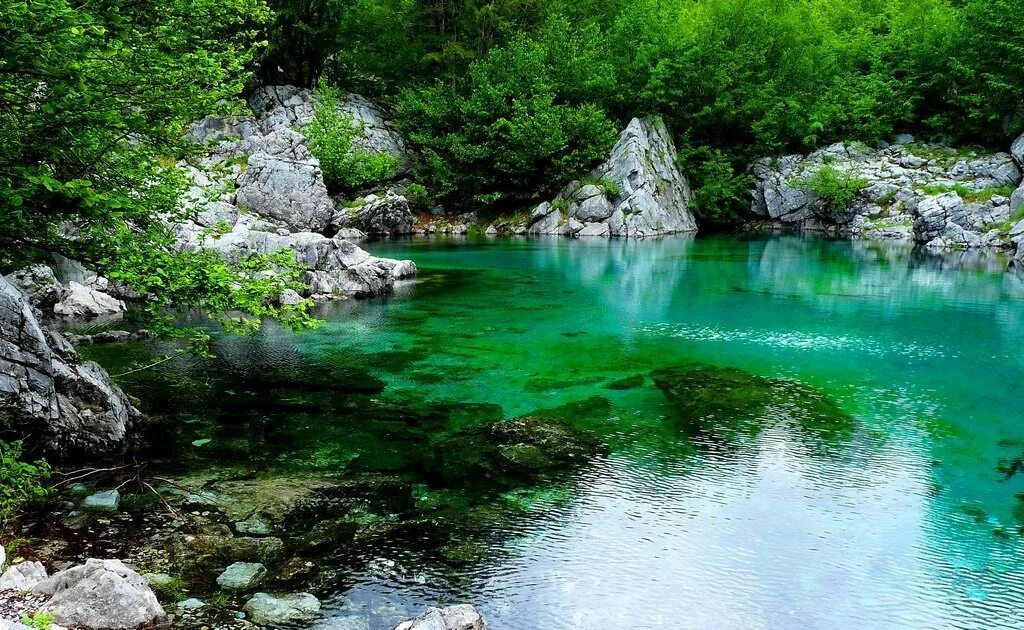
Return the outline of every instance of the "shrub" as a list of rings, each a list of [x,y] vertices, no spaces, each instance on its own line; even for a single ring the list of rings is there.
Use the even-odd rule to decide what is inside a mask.
[[[698,221],[705,226],[720,227],[739,223],[750,207],[750,192],[752,177],[742,171],[738,172],[731,157],[720,150],[704,146],[689,149],[684,146],[680,151],[677,164],[681,171],[686,174],[691,183],[693,192],[693,210]]]
[[[811,191],[818,195],[826,204],[827,208],[833,212],[843,210],[855,199],[858,193],[866,187],[868,182],[865,178],[857,177],[844,170],[827,165],[820,168],[808,178],[794,180],[793,185],[797,188]]]
[[[411,183],[406,186],[404,195],[414,209],[421,210],[427,209],[430,204],[430,196],[425,186],[417,183]]]
[[[351,116],[340,109],[340,92],[335,88],[321,82],[317,92],[317,102],[314,108],[314,118],[305,132],[308,138],[310,151],[319,159],[326,184],[334,190],[352,190],[394,178],[401,160],[388,152],[373,152],[358,147],[357,140],[363,129]]]
[[[48,492],[45,484],[49,478],[50,466],[42,459],[32,463],[23,460],[23,442],[15,441],[10,444],[0,441],[0,529],[5,529],[12,524],[23,509],[46,498]]]
[[[35,611],[36,612],[22,616],[22,624],[36,630],[51,630],[54,624],[56,618],[56,614],[52,612]]]

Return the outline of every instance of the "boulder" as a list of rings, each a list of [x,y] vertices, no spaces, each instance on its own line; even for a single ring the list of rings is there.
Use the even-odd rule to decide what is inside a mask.
[[[118,316],[125,311],[125,303],[107,294],[75,281],[68,284],[67,290],[62,299],[54,305],[53,312],[57,315],[72,318],[90,318]]]
[[[1010,149],[1011,154],[1021,168],[1024,169],[1024,134],[1020,134],[1012,143]]]
[[[267,568],[262,563],[236,562],[229,566],[218,577],[216,581],[219,586],[225,589],[233,591],[247,591],[252,590],[264,581],[267,575]]]
[[[333,203],[329,197],[318,161],[314,159],[298,160],[261,153],[249,156],[247,168],[237,180],[236,205],[278,222],[291,230],[304,231],[322,231],[327,227],[333,213]]]
[[[623,130],[605,162],[596,168],[580,181],[568,184],[551,203],[543,203],[532,212],[528,229],[531,234],[618,236],[630,238],[697,231],[696,222],[690,210],[692,196],[688,182],[676,167],[676,148],[663,122],[659,118],[635,119]]]
[[[276,596],[262,592],[256,594],[245,604],[243,609],[251,622],[258,625],[271,626],[279,626],[311,621],[317,617],[321,608],[320,601],[314,596],[308,593],[299,593]]]
[[[45,265],[33,265],[7,275],[6,279],[26,295],[33,307],[37,308],[44,312],[52,312],[53,307],[62,300],[68,289],[58,281],[52,269]]]
[[[58,573],[31,588],[33,593],[50,596],[46,607],[56,615],[56,621],[62,625],[84,628],[134,628],[164,620],[166,616],[155,595],[144,578],[118,560],[88,559],[86,563]]]
[[[370,195],[358,200],[352,205],[336,207],[331,220],[331,228],[337,231],[345,229],[357,229],[366,234],[375,235],[404,235],[413,233],[414,219],[407,198],[389,191],[384,196]]]
[[[420,617],[402,622],[396,626],[394,630],[484,630],[486,625],[483,619],[474,606],[467,604],[463,604],[440,608],[429,608],[427,612]]]
[[[92,494],[84,498],[81,504],[81,509],[96,512],[117,512],[120,502],[120,494],[117,489],[113,489]]]
[[[45,567],[39,562],[27,561],[13,565],[4,572],[0,579],[0,591],[5,590],[9,590],[22,591],[31,589],[39,583],[47,578],[47,573]]]
[[[212,571],[239,562],[248,562],[259,563],[265,566],[275,564],[281,561],[285,554],[285,544],[279,537],[233,537],[225,535],[182,535],[174,537],[170,542],[169,551],[174,565],[186,573],[192,573]]]
[[[1024,182],[1022,182],[1020,186],[1012,193],[1009,202],[1009,208],[1011,215],[1016,215],[1021,208],[1024,208]]]
[[[416,266],[410,261],[400,261],[374,257],[348,240],[338,237],[331,238],[312,232],[298,232],[279,234],[240,227],[230,232],[195,245],[217,252],[232,262],[254,254],[266,254],[283,248],[295,251],[296,261],[306,269],[299,279],[308,286],[311,295],[361,297],[383,295],[391,292],[396,278],[405,278],[416,274]]]
[[[210,115],[191,125],[188,132],[188,137],[191,141],[202,144],[210,144],[246,138],[259,134],[260,130],[254,117],[246,115],[225,117]]]
[[[55,455],[91,457],[121,452],[130,429],[143,418],[120,389],[110,384],[107,372],[95,362],[80,362],[73,348],[62,335],[44,328],[36,318],[26,296],[4,279],[0,278],[0,408],[0,426],[3,430],[26,435]]]

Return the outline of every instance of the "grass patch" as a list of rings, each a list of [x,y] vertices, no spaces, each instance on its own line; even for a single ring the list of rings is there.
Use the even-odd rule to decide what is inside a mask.
[[[963,184],[943,185],[945,184],[931,184],[918,187],[915,189],[927,195],[939,195],[951,192],[957,193],[960,198],[969,203],[983,203],[989,201],[992,197],[997,196],[1009,197],[1014,191],[1016,187],[1008,186],[992,187],[978,190],[974,190]]]
[[[950,168],[959,161],[977,157],[978,153],[975,149],[969,148],[963,148],[937,147],[929,146],[919,143],[912,143],[904,146],[907,153],[926,160],[944,168]]]

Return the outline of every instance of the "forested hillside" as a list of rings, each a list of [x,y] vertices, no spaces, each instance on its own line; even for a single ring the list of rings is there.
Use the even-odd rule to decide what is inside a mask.
[[[1019,0],[855,0],[851,2],[832,0],[581,0],[457,1],[361,0],[355,1],[278,2],[260,75],[271,82],[293,82],[313,87],[321,80],[348,90],[397,100],[400,124],[420,151],[419,178],[445,204],[512,206],[556,189],[606,150],[616,129],[633,116],[661,114],[680,145],[704,221],[729,220],[746,204],[749,181],[743,173],[752,157],[804,150],[838,140],[877,141],[903,131],[955,144],[1003,146],[1024,127],[1024,4]]]

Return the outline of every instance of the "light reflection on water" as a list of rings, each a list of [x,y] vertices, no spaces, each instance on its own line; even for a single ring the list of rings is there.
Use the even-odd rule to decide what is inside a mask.
[[[364,549],[354,576],[327,600],[324,628],[384,628],[427,605],[468,601],[477,604],[495,630],[659,628],[1024,628],[1024,500],[1024,474],[1008,478],[996,468],[1024,451],[1020,404],[1024,391],[1024,276],[1001,272],[1005,261],[972,252],[937,258],[897,246],[802,239],[679,238],[645,242],[540,240],[471,242],[418,240],[371,243],[374,254],[413,258],[424,273],[390,299],[325,307],[326,327],[299,335],[269,328],[256,340],[225,340],[217,345],[226,370],[247,373],[285,364],[302,373],[323,361],[362,362],[388,386],[384,394],[500,405],[506,418],[597,396],[609,399],[611,412],[582,420],[607,439],[612,449],[533,502],[525,516],[496,520],[482,540],[483,558],[454,568],[402,540]],[[852,430],[826,436],[797,428],[779,408],[764,412],[757,427],[724,440],[686,434],[672,405],[646,375],[655,369],[690,362],[732,367],[769,378],[799,380],[834,400],[854,418]],[[410,473],[406,443],[390,444],[386,433],[363,435],[374,419],[372,407],[365,418],[310,414],[269,422],[239,447],[256,461],[313,467],[322,460]],[[636,389],[608,390],[608,382],[645,375]]]

